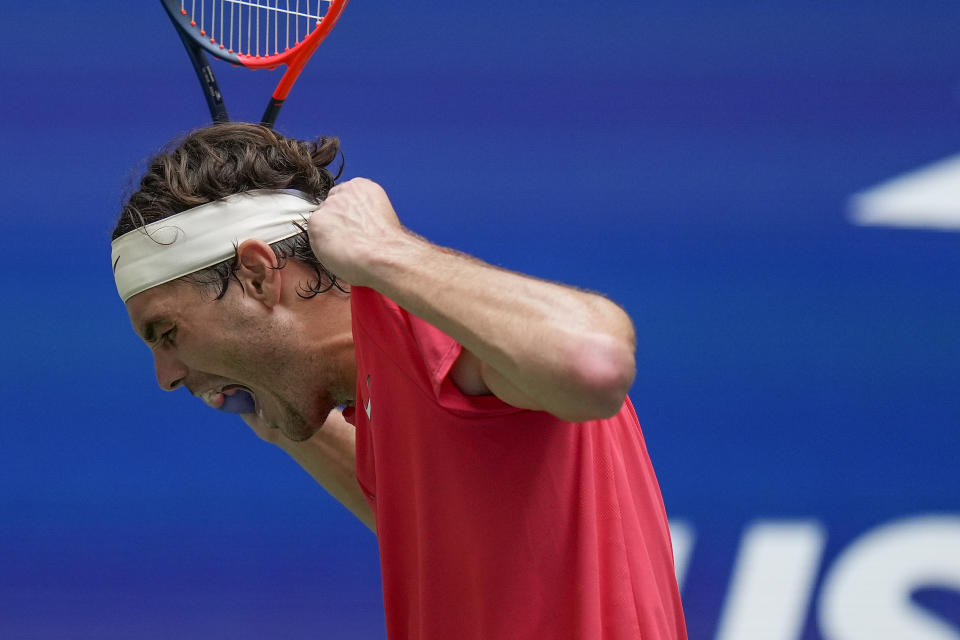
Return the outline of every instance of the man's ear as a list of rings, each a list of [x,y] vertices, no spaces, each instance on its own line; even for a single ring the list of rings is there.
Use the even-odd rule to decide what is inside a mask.
[[[274,252],[266,243],[258,239],[249,239],[242,242],[237,249],[237,267],[235,273],[247,295],[271,308],[277,304],[280,299],[282,278],[282,270],[278,269],[278,261]]]

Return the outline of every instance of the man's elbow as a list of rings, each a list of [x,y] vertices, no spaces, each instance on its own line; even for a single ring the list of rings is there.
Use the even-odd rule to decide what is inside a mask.
[[[581,342],[578,352],[573,360],[578,387],[582,390],[575,406],[570,409],[570,414],[565,419],[578,422],[611,417],[620,411],[636,375],[635,348],[632,333],[621,338],[607,335],[592,337]]]

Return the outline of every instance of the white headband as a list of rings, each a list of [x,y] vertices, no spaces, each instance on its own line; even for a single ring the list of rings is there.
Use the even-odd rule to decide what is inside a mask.
[[[244,240],[255,238],[270,244],[303,232],[295,223],[303,224],[317,206],[302,192],[291,190],[251,190],[201,205],[126,233],[113,241],[111,258],[118,292],[124,302],[138,293],[219,263],[234,256],[236,246]]]

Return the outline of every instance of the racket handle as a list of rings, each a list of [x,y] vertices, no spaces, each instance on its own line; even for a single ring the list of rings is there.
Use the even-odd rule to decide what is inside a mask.
[[[261,125],[272,129],[280,110],[284,103],[284,99],[278,99],[272,96],[265,110],[261,119]]]

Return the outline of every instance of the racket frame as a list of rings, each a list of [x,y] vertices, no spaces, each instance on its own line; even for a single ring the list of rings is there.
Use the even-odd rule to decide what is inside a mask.
[[[214,123],[229,121],[222,94],[217,83],[215,74],[206,56],[208,54],[237,66],[253,69],[274,69],[283,64],[287,68],[276,87],[261,118],[261,124],[270,128],[274,125],[280,109],[307,61],[330,32],[349,0],[330,0],[327,12],[313,31],[298,43],[274,55],[256,56],[235,53],[226,49],[222,45],[201,34],[201,29],[191,23],[191,16],[181,11],[180,0],[161,0],[161,3],[182,41],[194,68]]]

